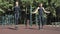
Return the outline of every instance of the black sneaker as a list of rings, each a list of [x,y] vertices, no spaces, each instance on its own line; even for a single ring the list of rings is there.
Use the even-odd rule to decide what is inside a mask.
[[[43,29],[43,26],[40,28]]]

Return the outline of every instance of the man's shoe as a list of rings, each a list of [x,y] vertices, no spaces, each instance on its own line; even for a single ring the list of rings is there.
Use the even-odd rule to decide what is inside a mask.
[[[16,25],[15,30],[18,30],[18,27]]]

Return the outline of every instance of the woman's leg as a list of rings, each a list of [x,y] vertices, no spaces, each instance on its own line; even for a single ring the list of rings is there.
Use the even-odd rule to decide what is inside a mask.
[[[38,25],[40,30],[41,19],[41,16],[39,16],[39,20]]]
[[[43,29],[44,23],[44,17],[43,15],[41,21],[42,27]]]

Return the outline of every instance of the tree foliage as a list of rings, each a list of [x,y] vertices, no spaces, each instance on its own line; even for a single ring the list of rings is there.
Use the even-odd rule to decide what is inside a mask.
[[[13,7],[13,2],[15,1],[11,0],[0,0],[0,14],[1,12],[4,13],[11,7]]]

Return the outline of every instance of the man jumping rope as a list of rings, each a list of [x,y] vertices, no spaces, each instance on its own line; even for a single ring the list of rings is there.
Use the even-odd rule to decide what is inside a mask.
[[[15,29],[19,28],[17,27],[19,16],[20,6],[19,8],[18,2],[16,2],[16,6],[14,8],[14,12],[15,24],[15,26],[16,24]]]

